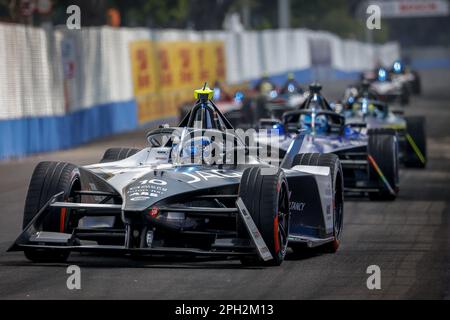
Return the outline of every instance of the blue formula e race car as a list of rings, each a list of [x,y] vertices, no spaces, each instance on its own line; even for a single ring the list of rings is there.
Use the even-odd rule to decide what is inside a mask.
[[[404,110],[397,110],[390,108],[388,104],[380,100],[378,96],[370,88],[370,84],[364,83],[359,87],[350,87],[346,91],[343,105],[336,105],[335,110],[345,116],[347,124],[354,126],[365,127],[368,129],[392,129],[396,131],[399,141],[399,154],[401,163],[406,167],[411,168],[425,168],[427,163],[426,121],[424,116],[416,116],[404,117]]]
[[[395,200],[399,191],[399,152],[398,139],[395,130],[378,128],[370,129],[359,123],[347,123],[343,115],[336,113],[321,93],[322,87],[318,84],[312,84],[310,88],[309,96],[299,109],[284,113],[281,119],[269,119],[261,120],[259,127],[265,129],[269,128],[277,129],[280,134],[278,144],[280,150],[278,154],[282,157],[289,149],[291,142],[301,136],[302,144],[299,152],[293,162],[298,165],[307,165],[314,164],[318,158],[310,154],[334,154],[338,156],[343,167],[345,191],[350,194],[368,195],[371,200]],[[270,143],[266,136],[256,135],[260,144]]]

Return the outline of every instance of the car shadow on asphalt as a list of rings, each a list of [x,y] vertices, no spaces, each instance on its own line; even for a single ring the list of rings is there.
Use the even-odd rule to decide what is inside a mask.
[[[243,266],[238,259],[226,259],[208,258],[202,257],[198,258],[188,257],[169,257],[151,256],[136,258],[132,258],[121,255],[111,255],[77,254],[73,254],[66,263],[33,263],[25,259],[25,257],[7,261],[0,262],[0,267],[35,267],[44,268],[67,267],[71,265],[76,265],[81,268],[92,269],[101,269],[105,268],[116,269],[140,268],[145,269],[234,269],[264,269],[264,267]]]
[[[285,259],[287,261],[297,261],[306,260],[324,255],[324,253],[320,251],[320,248],[309,248],[311,249],[306,249],[300,252],[293,252],[287,255]]]
[[[130,268],[157,269],[227,269],[254,270],[271,268],[266,266],[253,266],[242,265],[238,259],[232,258],[225,259],[202,257],[163,256],[129,257],[121,255],[106,254],[98,255],[87,253],[73,253],[67,262],[61,263],[34,263],[27,261],[25,257],[14,257],[13,260],[0,262],[0,267],[35,267],[44,268],[67,267],[71,265],[76,265],[82,268],[92,269],[111,268],[123,269]],[[304,252],[289,252],[285,259],[286,262],[293,261],[299,261],[313,258],[322,255],[317,249],[309,249]]]

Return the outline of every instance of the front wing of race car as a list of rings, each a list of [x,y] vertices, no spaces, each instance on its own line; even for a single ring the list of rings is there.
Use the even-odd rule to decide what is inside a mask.
[[[248,211],[242,199],[237,197],[236,208],[192,208],[162,207],[158,210],[172,212],[181,210],[185,213],[206,218],[214,216],[232,217],[239,214],[247,230],[251,240],[228,237],[218,237],[212,246],[212,250],[204,250],[193,248],[151,247],[150,233],[145,234],[145,239],[150,246],[138,248],[131,245],[134,230],[128,225],[122,230],[104,228],[86,229],[74,229],[72,234],[40,231],[40,226],[50,208],[55,209],[84,211],[84,214],[98,217],[103,215],[112,216],[110,214],[123,215],[122,205],[73,203],[59,202],[55,200],[63,194],[61,193],[51,198],[39,211],[10,248],[7,252],[20,251],[31,249],[39,249],[78,252],[113,253],[136,255],[182,255],[205,256],[253,256],[257,254],[262,260],[267,261],[271,260],[272,256]],[[82,243],[86,241],[92,241],[113,238],[122,238],[123,245],[97,245]],[[101,197],[106,194],[98,193]]]

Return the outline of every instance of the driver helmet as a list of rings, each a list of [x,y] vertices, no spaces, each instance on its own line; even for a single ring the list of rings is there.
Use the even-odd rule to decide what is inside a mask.
[[[265,94],[267,94],[271,93],[274,89],[272,84],[268,81],[263,81],[263,83],[261,85],[261,92]]]
[[[358,91],[356,88],[352,87],[353,88],[348,88],[345,93],[344,99],[346,103],[348,106],[352,106],[355,102],[357,97],[358,97]]]
[[[401,74],[404,70],[404,67],[401,61],[395,61],[392,68],[392,71],[397,74]]]
[[[386,69],[382,68],[378,69],[378,81],[383,82],[388,80],[388,73]]]
[[[327,118],[325,115],[320,115],[315,118],[315,128],[317,133],[320,134],[326,133],[328,129],[328,125]]]
[[[325,115],[322,115],[316,116],[313,124],[313,118],[311,114],[304,114],[306,115],[301,115],[300,120],[302,129],[305,130],[310,133],[314,130],[316,134],[322,134],[327,132],[328,128],[328,124],[327,119]]]
[[[182,163],[202,164],[206,160],[212,156],[211,143],[211,139],[204,137],[197,137],[187,142],[190,142],[183,145],[181,152],[181,159]]]
[[[309,114],[303,114],[305,115],[301,115],[300,120],[300,125],[302,129],[308,131],[306,132],[310,132],[312,128],[312,116]]]

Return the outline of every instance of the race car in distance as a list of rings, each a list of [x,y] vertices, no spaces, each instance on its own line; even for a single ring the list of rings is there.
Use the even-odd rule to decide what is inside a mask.
[[[335,112],[327,101],[321,94],[322,87],[318,84],[311,84],[309,97],[298,110],[288,112],[283,115],[282,119],[267,119],[261,121],[261,128],[277,128],[280,132],[280,149],[287,152],[293,139],[297,139],[300,135],[303,141],[299,153],[299,158],[304,159],[302,154],[308,153],[333,154],[338,156],[343,167],[345,191],[351,194],[361,194],[368,195],[371,200],[392,200],[396,199],[399,189],[398,141],[396,132],[391,129],[367,129],[359,124],[346,123],[344,116]],[[265,137],[257,136],[257,140],[262,144],[268,143]],[[279,156],[283,157],[285,153],[281,152]]]
[[[256,83],[252,89],[240,90],[231,95],[227,89],[222,84],[217,82],[214,87],[214,102],[218,108],[235,128],[245,129],[254,128],[258,124],[260,119],[275,117],[280,117],[284,112],[298,108],[306,99],[304,91],[296,80],[293,74],[289,74],[287,80],[281,88],[277,87],[269,78],[268,76],[264,76]],[[180,110],[180,122],[190,110],[191,105],[185,105]]]
[[[290,150],[280,166],[274,166],[260,160],[242,140],[211,100],[213,92],[205,86],[196,92],[197,102],[178,128],[162,127],[147,133],[149,147],[143,150],[123,149],[108,150],[100,163],[83,167],[61,162],[43,162],[37,166],[31,179],[24,211],[22,232],[9,251],[24,251],[27,258],[34,262],[65,261],[71,252],[116,253],[134,256],[149,255],[179,255],[237,257],[245,264],[281,265],[289,246],[296,250],[305,245],[320,248],[327,252],[335,252],[338,248],[342,231],[344,208],[341,164],[335,155],[307,154],[294,158],[300,145],[299,140],[293,140]]]
[[[427,163],[426,123],[425,117],[420,116],[404,117],[402,110],[398,110],[392,111],[386,103],[379,100],[377,96],[371,90],[369,84],[363,83],[362,87],[352,87],[347,89],[345,94],[344,103],[340,110],[336,110],[345,116],[347,125],[357,126],[369,129],[394,129],[397,133],[399,140],[399,152],[400,160],[406,167],[415,168],[425,168]]]
[[[270,98],[263,100],[260,104],[259,109],[264,111],[259,113],[257,119],[255,119],[257,124],[262,118],[280,118],[285,112],[294,110],[301,106],[307,98],[307,94],[296,80],[293,74],[289,74],[286,83],[282,87],[282,88],[272,93]]]
[[[213,89],[214,90],[213,101],[221,113],[225,115],[230,124],[234,126],[240,123],[248,123],[250,127],[253,122],[253,113],[252,98],[254,94],[251,90],[238,90],[232,96],[231,90],[221,83],[220,82],[216,82]],[[192,103],[187,103],[180,107],[179,119],[180,123],[192,109]]]
[[[407,85],[411,93],[416,95],[420,95],[422,91],[421,78],[418,72],[410,69],[409,67],[404,65],[402,61],[399,60],[394,62],[390,71],[391,76],[394,81],[398,81]]]
[[[393,102],[401,103],[399,104],[403,105],[408,105],[410,101],[411,90],[409,83],[405,83],[402,78],[395,76],[393,77],[391,73],[386,69],[382,67],[377,69],[365,72],[362,74],[361,79],[362,82],[366,81],[371,83],[371,89],[382,101],[394,103]]]
[[[280,117],[283,113],[290,110],[294,110],[300,106],[304,102],[306,98],[304,90],[296,80],[294,74],[289,74],[286,81],[281,88],[278,88],[265,76],[257,83],[254,90],[256,93],[253,100],[253,105],[254,115],[251,127],[256,126],[259,122],[262,119],[275,117],[276,118]],[[239,125],[245,125],[243,117],[242,121]]]

